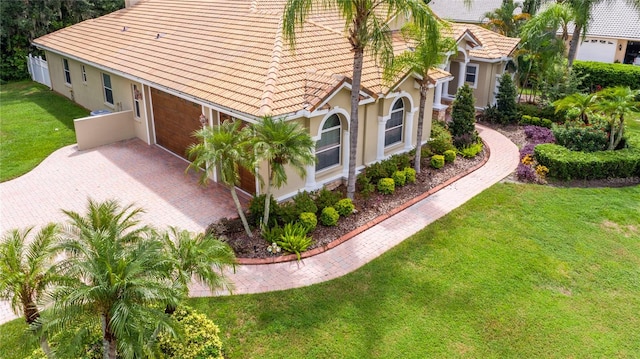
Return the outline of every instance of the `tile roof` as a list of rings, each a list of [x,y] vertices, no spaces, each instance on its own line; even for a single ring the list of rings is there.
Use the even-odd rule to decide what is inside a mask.
[[[131,7],[68,27],[34,40],[35,45],[146,81],[160,87],[171,89],[206,102],[255,116],[264,114],[283,115],[310,108],[351,76],[353,57],[350,44],[344,35],[344,21],[336,11],[328,11],[312,15],[301,31],[296,34],[297,46],[293,52],[283,40],[281,32],[281,16],[285,0],[241,0],[235,1],[213,0],[144,0]],[[367,55],[363,64],[362,80],[363,90],[371,95],[388,92],[381,78],[381,68]]]
[[[622,0],[605,1],[595,5],[591,13],[592,18],[588,25],[587,36],[593,36],[634,40],[640,40],[640,10],[633,7]],[[569,33],[573,32],[573,26],[570,26]]]
[[[507,37],[477,25],[460,23],[451,23],[450,28],[453,38],[459,41],[462,36],[467,32],[480,43],[480,47],[473,48],[469,51],[469,55],[475,58],[489,60],[497,60],[511,55],[520,41],[520,39],[516,38]]]
[[[475,23],[483,23],[483,18],[485,13],[493,11],[496,9],[501,7],[502,0],[490,0],[472,1],[471,7],[467,7],[464,3],[464,0],[430,0],[429,6],[435,14],[444,19],[456,22]]]

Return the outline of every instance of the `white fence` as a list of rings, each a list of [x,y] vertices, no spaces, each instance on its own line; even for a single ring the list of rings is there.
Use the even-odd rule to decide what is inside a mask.
[[[43,59],[39,56],[34,58],[30,53],[27,59],[28,69],[30,74],[33,81],[40,83],[47,86],[51,89],[51,84],[48,66],[47,61]]]

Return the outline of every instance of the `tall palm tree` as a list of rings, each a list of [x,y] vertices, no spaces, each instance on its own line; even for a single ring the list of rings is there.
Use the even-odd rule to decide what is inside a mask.
[[[351,46],[353,53],[353,71],[351,81],[351,105],[349,130],[350,134],[350,144],[347,186],[347,197],[354,199],[356,178],[356,152],[358,140],[358,108],[361,86],[361,78],[365,51],[369,52],[374,58],[383,60],[392,56],[393,51],[391,39],[391,32],[387,23],[396,15],[410,14],[414,22],[420,27],[424,27],[429,23],[435,24],[436,20],[427,9],[427,0],[355,0],[351,1],[329,0],[288,0],[284,10],[283,23],[283,32],[285,39],[289,39],[290,48],[295,48],[296,31],[304,25],[305,21],[316,8],[338,10],[345,21],[346,36]]]
[[[154,333],[160,328],[173,330],[172,323],[162,309],[165,305],[177,303],[182,297],[171,284],[167,272],[171,259],[165,254],[162,242],[153,237],[150,228],[139,225],[138,215],[144,211],[131,205],[123,207],[116,201],[111,200],[100,203],[89,200],[86,213],[82,214],[71,211],[63,211],[68,218],[68,226],[64,228],[62,241],[56,249],[64,252],[64,258],[56,267],[65,278],[54,291],[53,326],[64,327],[73,324],[89,327],[98,320],[102,331],[105,359],[144,357],[149,355]]]
[[[286,165],[291,166],[302,177],[306,176],[306,166],[315,163],[315,158],[313,154],[314,143],[307,131],[296,122],[286,122],[282,119],[275,119],[266,115],[260,122],[252,126],[254,133],[253,141],[255,150],[259,159],[267,160],[268,172],[266,187],[265,208],[262,223],[268,225],[271,193],[272,187],[280,188],[287,182]]]
[[[255,169],[255,160],[250,141],[251,135],[247,127],[241,129],[242,121],[234,119],[233,121],[226,120],[218,126],[210,127],[204,127],[193,134],[200,141],[189,146],[187,150],[188,155],[192,162],[187,169],[194,169],[201,172],[200,182],[205,186],[209,181],[209,172],[201,169],[208,167],[212,163],[216,165],[220,172],[220,181],[229,188],[234,202],[246,232],[248,236],[253,237],[237,194],[235,187],[240,182],[239,166],[251,169]]]
[[[236,262],[233,250],[230,246],[212,236],[201,233],[197,234],[171,226],[168,230],[161,235],[166,251],[173,259],[170,270],[171,281],[175,284],[180,292],[186,297],[188,293],[188,286],[193,278],[205,285],[212,291],[218,288],[226,288],[231,291],[232,283],[226,280],[223,274],[223,270],[230,266],[234,267]],[[167,314],[172,314],[176,307],[169,305],[166,310]]]
[[[574,93],[562,99],[555,101],[553,104],[556,109],[556,113],[563,110],[576,109],[580,111],[579,116],[581,120],[585,124],[589,124],[589,114],[596,106],[596,94]]]
[[[607,115],[610,126],[609,143],[608,150],[613,150],[618,146],[624,135],[625,121],[625,116],[631,112],[640,112],[640,101],[636,100],[640,94],[640,90],[632,90],[628,87],[617,86],[600,91],[597,95],[598,101],[596,107]]]
[[[448,52],[453,51],[456,47],[456,43],[454,39],[449,37],[441,37],[441,28],[446,27],[446,23],[440,22],[437,26],[420,28],[410,22],[401,29],[406,40],[414,44],[413,50],[404,52],[394,57],[390,65],[386,66],[384,76],[387,81],[392,81],[400,75],[406,74],[408,72],[418,75],[418,83],[420,87],[420,100],[418,117],[416,150],[414,168],[418,174],[421,170],[421,153],[424,119],[425,107],[429,86],[433,84],[428,70],[444,62]]]
[[[34,238],[30,238],[33,226],[22,230],[14,229],[4,235],[0,243],[0,298],[10,300],[12,309],[18,316],[21,312],[27,324],[31,326],[38,323],[40,312],[37,303],[42,297],[47,286],[55,280],[56,276],[52,270],[54,253],[52,249],[58,238],[58,227],[54,224],[48,224],[37,233]],[[50,351],[45,334],[40,336],[40,345],[45,353],[50,357]]]
[[[523,6],[521,3],[510,0],[503,0],[501,7],[490,12],[486,12],[483,16],[483,19],[488,19],[486,27],[505,36],[514,37],[518,35],[520,26],[531,17],[528,13],[523,12]],[[521,10],[521,13],[516,13],[517,8]]]

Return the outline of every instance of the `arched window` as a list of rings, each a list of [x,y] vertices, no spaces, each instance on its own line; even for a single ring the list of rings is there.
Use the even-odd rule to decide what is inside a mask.
[[[391,111],[389,120],[386,122],[385,129],[385,147],[397,143],[402,142],[403,128],[404,119],[405,115],[404,108],[404,103],[402,99],[398,99],[393,106]]]
[[[316,146],[316,171],[340,164],[341,152],[341,121],[337,114],[334,114],[325,121],[320,133],[320,140],[317,141]]]

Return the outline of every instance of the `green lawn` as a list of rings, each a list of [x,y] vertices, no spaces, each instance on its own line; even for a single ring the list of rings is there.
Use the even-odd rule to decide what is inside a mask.
[[[56,150],[62,147],[76,142],[73,120],[79,118],[87,116],[89,112],[66,98],[51,91],[46,87],[30,81],[21,81],[0,86],[0,182],[12,179],[30,171],[49,155]]]

